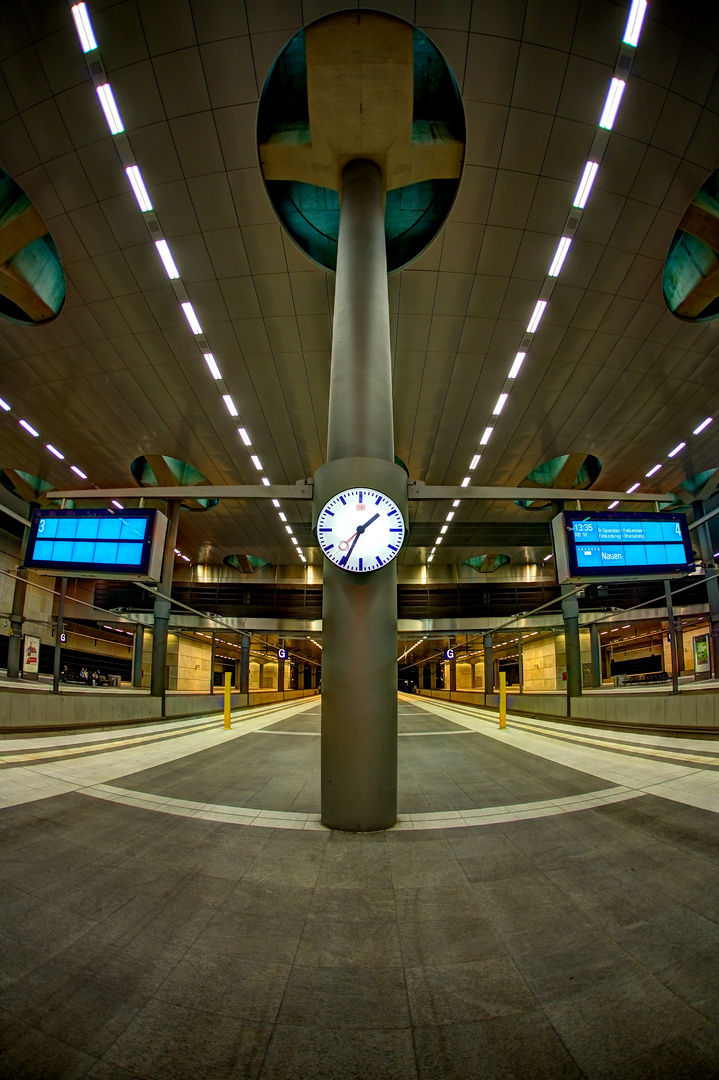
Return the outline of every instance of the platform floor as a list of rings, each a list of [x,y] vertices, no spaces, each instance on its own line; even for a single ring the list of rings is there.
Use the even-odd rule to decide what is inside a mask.
[[[719,743],[621,734],[511,717],[506,732],[497,730],[496,716],[474,708],[400,698],[400,822],[386,833],[362,835],[331,833],[319,824],[319,700],[291,702],[237,715],[229,733],[215,717],[87,735],[5,741],[0,754],[0,1076],[20,1080],[93,1077],[97,1080],[544,1080],[585,1077],[601,1080],[693,1080],[719,1076]]]

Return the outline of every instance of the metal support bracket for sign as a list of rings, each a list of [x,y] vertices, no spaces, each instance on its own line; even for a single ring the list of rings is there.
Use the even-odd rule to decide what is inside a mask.
[[[210,485],[175,487],[87,489],[48,492],[45,497],[53,499],[91,500],[144,498],[149,499],[258,499],[311,500],[313,496],[313,479],[303,479],[292,485]],[[429,485],[417,480],[407,480],[407,492],[409,500],[466,500],[511,501],[519,499],[534,500],[580,500],[605,502],[620,501],[672,503],[675,497],[670,493],[625,492],[523,487],[488,487],[451,485]]]

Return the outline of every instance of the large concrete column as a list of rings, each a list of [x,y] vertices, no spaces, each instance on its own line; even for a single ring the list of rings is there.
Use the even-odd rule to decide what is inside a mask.
[[[165,698],[165,679],[168,629],[171,607],[170,599],[174,567],[174,551],[176,544],[181,504],[180,500],[169,500],[167,508],[168,514],[168,526],[163,561],[162,576],[154,606],[151,676],[151,696]]]
[[[239,689],[241,694],[249,694],[249,665],[250,643],[250,634],[243,634],[241,642],[240,672]]]
[[[719,678],[719,577],[715,576],[716,571],[709,569],[705,580],[710,621],[711,658],[712,678]],[[701,558],[703,563],[711,566],[714,562],[711,539],[708,522],[704,522],[696,528],[696,532],[699,543]],[[692,504],[695,520],[704,516],[705,512],[705,506],[703,502],[696,502]]]
[[[397,669],[396,664],[397,560],[376,571],[352,574],[325,559],[323,575],[323,655],[322,659],[321,820],[326,826],[347,831],[369,831],[390,827],[397,821]],[[326,502],[341,489],[362,484],[381,491],[396,501],[406,520],[406,475],[394,462],[390,332],[384,221],[384,195],[380,170],[373,162],[359,160],[351,162],[343,172],[334,311],[328,423],[328,463],[315,474],[315,519]]]
[[[600,634],[598,624],[595,623],[590,625],[590,643],[592,670],[592,685],[595,687],[601,687],[602,683],[601,649]]]
[[[579,611],[577,598],[575,594],[562,600],[562,613],[564,625],[566,662],[567,668],[567,690],[569,698],[581,696],[582,690],[582,676],[581,653],[579,630]],[[572,586],[562,585],[562,593],[571,591]]]
[[[457,687],[456,682],[456,652],[453,638],[450,641],[450,647],[454,653],[449,663],[449,688],[450,692],[456,692]]]

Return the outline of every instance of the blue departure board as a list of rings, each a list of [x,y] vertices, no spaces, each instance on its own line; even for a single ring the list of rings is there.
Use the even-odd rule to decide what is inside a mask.
[[[683,514],[632,513],[594,513],[579,511],[566,511],[553,520],[552,524],[559,581],[605,578],[630,578],[635,576],[663,578],[694,571],[694,559],[686,519]]]
[[[64,576],[128,578],[159,580],[167,518],[155,509],[122,510],[48,509],[36,511],[33,517],[27,548],[25,566],[39,571]]]

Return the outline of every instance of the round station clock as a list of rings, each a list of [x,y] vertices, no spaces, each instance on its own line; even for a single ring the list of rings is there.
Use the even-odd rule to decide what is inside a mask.
[[[329,500],[320,513],[317,525],[317,534],[321,548],[326,557],[342,569],[359,573],[376,570],[388,564],[397,555],[405,536],[404,520],[398,507],[389,497],[373,489],[356,487],[342,491]]]

